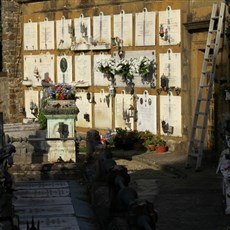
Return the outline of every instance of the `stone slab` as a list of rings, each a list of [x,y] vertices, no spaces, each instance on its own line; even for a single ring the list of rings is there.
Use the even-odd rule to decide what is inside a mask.
[[[80,230],[76,217],[70,217],[66,216],[68,217],[34,217],[35,225],[36,225],[39,220],[40,229],[45,230]],[[20,229],[28,229],[26,228],[27,220],[30,224],[31,223],[31,219],[28,219],[28,217],[24,218],[20,218]]]
[[[66,197],[70,196],[70,190],[67,188],[62,188],[58,189],[33,189],[23,190],[19,190],[15,192],[14,193],[15,197],[17,197],[17,199],[24,198],[37,198],[42,197],[46,198],[51,197]]]
[[[71,205],[72,203],[72,201],[70,197],[52,197],[50,198],[27,198],[15,199],[14,204],[15,207],[18,208],[16,207],[35,206],[49,206],[54,204],[63,205]]]
[[[44,217],[52,215],[59,216],[70,215],[74,215],[74,210],[72,205],[54,205],[50,206],[37,206],[21,207],[19,206],[15,207],[15,214],[19,216],[20,219],[23,215],[25,217],[34,216],[44,216]]]
[[[69,187],[68,182],[62,181],[48,181],[46,182],[18,182],[15,187],[16,190],[24,189],[23,190],[33,189],[56,188],[65,188]]]

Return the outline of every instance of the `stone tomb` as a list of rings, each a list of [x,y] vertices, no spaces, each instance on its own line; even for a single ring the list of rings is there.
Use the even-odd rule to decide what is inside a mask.
[[[44,109],[44,113],[47,119],[47,138],[51,139],[47,141],[48,147],[47,151],[48,153],[48,162],[57,162],[58,160],[62,160],[66,162],[69,161],[76,162],[76,144],[75,125],[75,121],[77,117],[78,111],[75,100],[49,100],[47,104]]]
[[[15,189],[17,190],[14,194],[15,198],[13,204],[15,208],[15,212],[19,217],[20,225],[20,229],[26,229],[26,225],[27,221],[31,222],[32,216],[35,222],[35,226],[39,220],[40,225],[40,229],[45,230],[79,230],[79,226],[78,223],[71,200],[69,184],[65,181],[49,181],[45,182],[39,181],[41,182],[20,182],[16,183]],[[53,191],[56,190],[56,192]]]

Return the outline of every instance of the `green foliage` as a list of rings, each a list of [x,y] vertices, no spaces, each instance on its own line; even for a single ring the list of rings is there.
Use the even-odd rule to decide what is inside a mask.
[[[148,147],[148,145],[163,146],[167,145],[166,144],[166,141],[159,136],[155,135],[149,131],[147,130],[145,131],[139,131],[138,134],[139,137],[145,147]]]
[[[41,129],[46,129],[47,127],[47,119],[44,114],[42,110],[39,110],[38,116],[37,119],[38,117],[38,122],[40,126]]]

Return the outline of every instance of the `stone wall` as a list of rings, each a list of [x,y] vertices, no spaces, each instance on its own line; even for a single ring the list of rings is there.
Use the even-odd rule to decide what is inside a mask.
[[[21,31],[20,20],[21,10],[20,5],[13,1],[6,0],[2,0],[2,17],[3,39],[2,44],[3,66],[4,78],[0,77],[0,88],[1,92],[0,101],[4,98],[4,99],[0,105],[0,111],[3,111],[4,113],[5,122],[11,122],[13,123],[22,121],[22,113],[20,113],[21,109],[23,106],[23,93],[21,81],[22,79],[22,72],[21,49]]]

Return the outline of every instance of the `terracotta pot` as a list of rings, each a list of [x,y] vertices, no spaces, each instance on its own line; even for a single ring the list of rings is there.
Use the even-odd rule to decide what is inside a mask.
[[[155,150],[155,145],[148,145],[148,150],[153,151]]]
[[[155,149],[156,152],[166,152],[168,148],[166,147],[168,146],[156,146]]]

